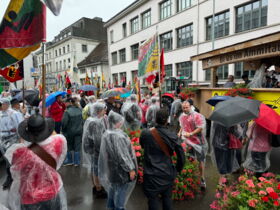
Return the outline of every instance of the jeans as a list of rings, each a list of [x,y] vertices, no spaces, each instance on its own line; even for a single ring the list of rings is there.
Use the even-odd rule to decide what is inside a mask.
[[[152,191],[148,190],[145,189],[145,182],[144,185],[144,193],[148,199],[148,209],[151,210],[159,210],[160,208],[160,200],[159,195],[161,195],[162,203],[163,210],[172,210],[172,198],[171,200],[172,192],[172,183],[171,185],[161,189],[157,191],[155,190]]]
[[[124,210],[125,208],[125,203],[127,194],[127,190],[129,185],[129,183],[125,183],[127,184],[112,184],[109,189],[107,203],[107,208],[111,210]]]

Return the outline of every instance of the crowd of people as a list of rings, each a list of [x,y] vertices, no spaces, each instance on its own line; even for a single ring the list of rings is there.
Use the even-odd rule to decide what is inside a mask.
[[[200,175],[201,179],[200,186],[202,190],[206,190],[205,167],[207,154],[210,154],[222,178],[239,170],[243,167],[258,175],[267,171],[269,167],[269,154],[271,150],[271,133],[256,124],[246,123],[228,128],[214,122],[211,129],[210,142],[206,138],[206,119],[194,105],[192,99],[184,100],[175,94],[174,100],[170,108],[161,108],[159,98],[155,96],[145,95],[141,101],[137,101],[137,96],[133,94],[126,99],[118,100],[113,97],[105,99],[98,99],[93,96],[86,97],[84,93],[79,96],[68,95],[64,98],[60,95],[56,96],[56,100],[45,112],[46,119],[42,117],[42,110],[36,109],[34,113],[30,113],[16,100],[10,100],[6,97],[1,98],[0,124],[1,140],[0,145],[1,153],[5,155],[7,178],[2,189],[10,189],[9,204],[10,209],[67,209],[66,195],[63,189],[63,182],[57,170],[62,166],[85,166],[91,174],[92,184],[92,192],[96,198],[107,199],[107,208],[116,210],[125,208],[126,203],[135,186],[138,172],[138,165],[134,149],[131,144],[131,140],[126,131],[135,131],[142,129],[140,137],[140,144],[144,152],[144,193],[148,199],[149,210],[159,209],[160,196],[165,210],[172,209],[171,195],[173,183],[177,173],[181,171],[185,163],[185,154],[181,144],[184,143],[188,145],[190,155],[199,162]],[[232,138],[239,142],[240,147],[232,147],[230,143]],[[171,157],[175,152],[177,156],[177,162],[174,166]]]

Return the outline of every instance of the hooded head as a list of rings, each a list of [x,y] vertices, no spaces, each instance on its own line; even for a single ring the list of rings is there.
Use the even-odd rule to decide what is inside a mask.
[[[106,105],[104,103],[96,102],[97,103],[93,103],[95,104],[89,108],[91,108],[90,112],[93,117],[99,116],[103,110],[105,115],[106,111]]]
[[[110,129],[112,130],[121,128],[124,122],[124,118],[119,114],[111,110],[108,116],[109,128]]]

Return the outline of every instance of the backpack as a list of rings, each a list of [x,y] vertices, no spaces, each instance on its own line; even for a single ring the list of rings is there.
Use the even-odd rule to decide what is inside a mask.
[[[274,147],[280,147],[280,135],[274,135],[273,133],[272,137],[271,146]]]

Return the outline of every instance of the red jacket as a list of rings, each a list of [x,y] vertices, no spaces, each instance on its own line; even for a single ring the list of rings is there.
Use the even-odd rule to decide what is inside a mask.
[[[51,118],[56,122],[61,122],[64,112],[66,108],[65,104],[62,102],[60,102],[56,101],[56,102],[52,104],[49,111],[50,113]]]

